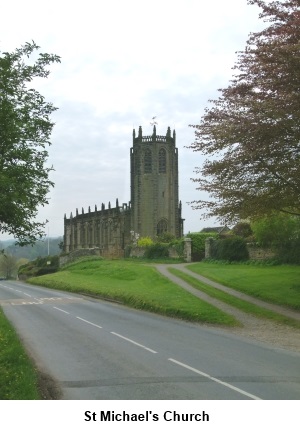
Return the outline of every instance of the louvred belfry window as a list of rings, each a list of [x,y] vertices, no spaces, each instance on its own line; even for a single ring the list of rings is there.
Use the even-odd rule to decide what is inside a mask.
[[[166,150],[162,148],[159,151],[159,173],[166,173]]]
[[[146,149],[145,151],[144,158],[144,173],[152,173],[152,154],[150,149]]]

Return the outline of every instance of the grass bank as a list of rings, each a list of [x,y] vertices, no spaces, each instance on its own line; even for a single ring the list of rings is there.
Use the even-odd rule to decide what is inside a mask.
[[[116,300],[128,306],[190,321],[232,326],[238,324],[234,318],[211,305],[195,297],[159,274],[155,268],[148,265],[139,264],[135,262],[122,260],[90,260],[83,261],[71,264],[56,273],[33,278],[28,281],[32,284],[78,293],[89,294],[103,298]]]
[[[36,400],[41,399],[38,387],[38,374],[32,363],[26,354],[22,345],[15,331],[7,320],[1,309],[0,310],[0,387],[0,400]]]
[[[269,319],[273,321],[285,324],[296,328],[300,328],[300,322],[296,320],[286,317],[277,313],[261,307],[246,301],[233,296],[227,293],[205,284],[191,276],[179,270],[173,268],[169,268],[169,271],[195,288],[205,293],[211,297],[215,298],[236,308],[242,311],[253,315],[259,318],[264,318]]]
[[[192,264],[188,266],[189,270],[229,287],[265,301],[289,307],[296,310],[300,310],[300,266],[286,265],[271,266],[238,264],[225,264],[201,262]]]

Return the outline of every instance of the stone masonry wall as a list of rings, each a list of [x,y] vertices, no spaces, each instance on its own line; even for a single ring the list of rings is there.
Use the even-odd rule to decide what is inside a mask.
[[[247,248],[249,253],[249,259],[252,260],[265,260],[270,259],[275,257],[275,254],[273,250],[269,248],[261,248],[251,244],[247,244]]]
[[[273,250],[269,248],[263,248],[256,246],[258,245],[251,244],[247,244],[247,247],[249,255],[249,259],[252,260],[265,260],[270,259],[275,257],[275,254]],[[211,252],[213,243],[216,239],[212,238],[208,238],[205,242],[205,258],[207,259],[211,258]]]

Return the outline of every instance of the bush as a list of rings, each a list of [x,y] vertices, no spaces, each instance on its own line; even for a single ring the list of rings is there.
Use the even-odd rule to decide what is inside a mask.
[[[165,258],[169,256],[169,250],[168,252],[169,244],[159,243],[154,243],[154,244],[147,247],[146,248],[144,256],[145,258],[150,259]]]
[[[298,217],[281,213],[279,214],[273,214],[267,217],[262,218],[253,223],[253,230],[257,240],[260,245],[270,247],[275,251],[277,259],[282,263],[287,264],[300,264],[300,217]]]
[[[229,238],[215,241],[212,248],[212,258],[218,260],[225,260],[230,262],[233,261],[244,261],[249,259],[249,254],[247,249],[246,242],[243,238],[239,237],[233,237]]]
[[[147,247],[154,244],[153,240],[149,237],[142,237],[138,240],[137,245],[140,247]]]
[[[257,242],[262,246],[268,247],[272,247],[278,249],[284,244],[288,244],[289,242],[300,238],[300,217],[290,215],[281,213],[275,213],[255,221],[252,225],[252,229],[256,238]]]
[[[249,223],[247,222],[239,222],[233,227],[232,231],[234,235],[239,236],[244,238],[248,238],[252,236],[253,234],[253,232]]]
[[[201,261],[205,256],[205,240],[211,237],[215,238],[218,237],[218,234],[214,232],[210,232],[208,233],[190,233],[186,235],[189,239],[190,237],[192,241],[191,249],[192,255],[192,261]]]
[[[20,266],[18,273],[19,279],[24,279],[35,276],[40,276],[45,274],[57,272],[59,268],[59,257],[57,256],[42,257],[44,258],[39,257],[35,260],[28,263],[24,265]]]
[[[172,247],[175,249],[180,259],[181,258],[184,256],[184,240],[182,237],[181,239],[177,239],[172,241],[169,245],[169,248]]]
[[[300,239],[295,239],[282,244],[282,245],[278,247],[276,254],[279,261],[285,264],[300,264]]]
[[[175,240],[175,236],[171,233],[167,232],[165,232],[163,233],[157,237],[157,243],[170,243],[174,241]]]

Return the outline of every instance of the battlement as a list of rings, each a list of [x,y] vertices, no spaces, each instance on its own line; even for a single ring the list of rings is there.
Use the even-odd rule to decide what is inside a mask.
[[[131,208],[131,202],[127,203],[123,203],[120,207],[117,198],[116,203],[116,205],[113,209],[110,202],[108,203],[108,207],[106,208],[104,203],[101,204],[100,209],[98,209],[96,204],[94,211],[92,211],[90,206],[88,207],[88,211],[84,213],[84,209],[83,207],[81,212],[80,214],[77,208],[76,212],[74,217],[72,211],[69,218],[67,218],[66,213],[64,217],[65,221],[70,222],[75,218],[77,219],[75,220],[87,220],[92,217],[97,216],[101,216],[108,215],[113,217],[115,215],[129,211]]]
[[[167,142],[167,138],[166,136],[158,135],[155,136],[155,139],[153,139],[153,135],[148,135],[150,136],[142,136],[142,142],[152,142],[153,140],[163,142]]]
[[[158,142],[159,143],[170,143],[174,145],[176,144],[176,134],[174,129],[173,134],[173,136],[171,136],[171,132],[170,127],[168,127],[166,135],[157,135],[156,132],[156,127],[154,124],[153,130],[153,134],[151,135],[143,136],[142,133],[142,128],[140,125],[137,137],[136,134],[135,129],[133,129],[133,144],[146,143]]]

